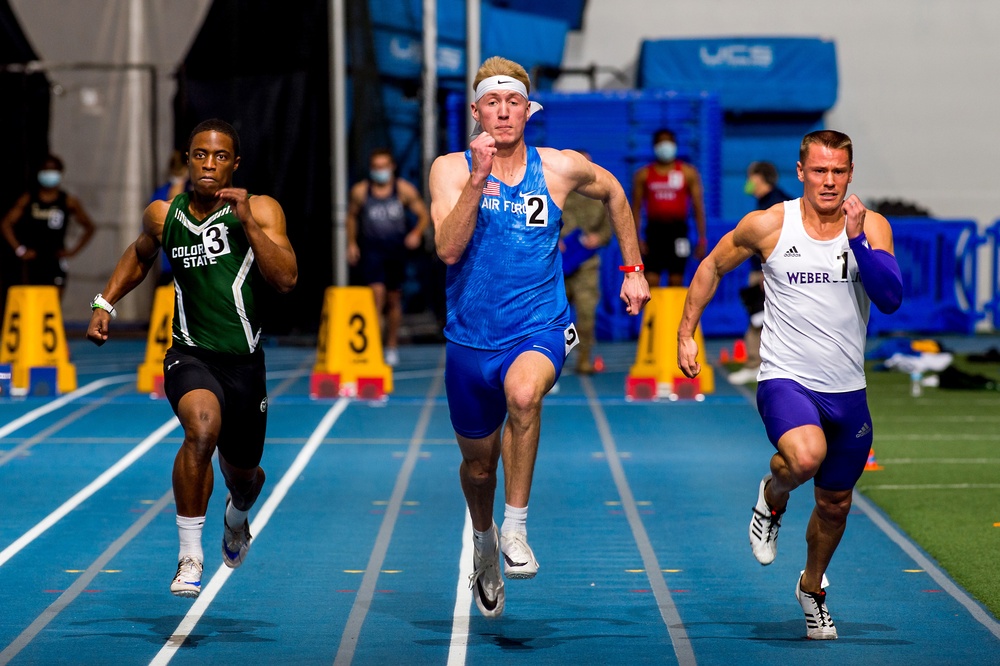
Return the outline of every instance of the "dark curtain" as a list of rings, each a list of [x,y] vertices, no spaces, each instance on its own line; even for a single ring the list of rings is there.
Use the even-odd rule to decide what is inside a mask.
[[[0,144],[3,148],[0,164],[0,216],[6,213],[20,194],[31,184],[35,171],[48,153],[48,134],[50,110],[50,89],[47,77],[42,72],[28,73],[21,65],[38,59],[20,26],[7,0],[0,0],[0,107]],[[19,263],[7,243],[0,240],[0,313],[3,312],[7,287],[16,282]]]
[[[329,80],[327,0],[302,0],[293,4],[263,0],[215,0],[178,74],[178,92],[175,102],[175,146],[184,151],[191,129],[202,120],[215,117],[231,122],[241,138],[241,164],[235,175],[235,184],[253,193],[274,196],[286,214],[288,235],[298,257],[299,285],[287,296],[264,289],[264,334],[282,335],[313,332],[318,328],[323,292],[333,281]]]

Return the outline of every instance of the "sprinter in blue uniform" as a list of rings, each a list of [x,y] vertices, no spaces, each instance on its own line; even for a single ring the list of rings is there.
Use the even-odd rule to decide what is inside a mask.
[[[478,608],[487,618],[501,615],[505,598],[498,555],[503,552],[506,578],[533,578],[539,565],[526,539],[527,509],[539,438],[542,398],[556,382],[567,354],[578,341],[566,297],[558,246],[562,208],[571,190],[605,203],[624,256],[622,296],[628,314],[637,315],[651,296],[644,277],[630,205],[620,183],[608,172],[576,152],[526,146],[523,135],[526,121],[540,106],[528,100],[530,81],[522,65],[496,56],[483,63],[474,81],[475,96],[471,108],[478,129],[468,151],[441,156],[433,163],[429,180],[437,253],[447,265],[446,386],[451,417],[463,459],[460,476],[474,530],[474,569],[470,582]],[[498,462],[503,455],[506,503],[502,528],[498,532],[493,517]]]

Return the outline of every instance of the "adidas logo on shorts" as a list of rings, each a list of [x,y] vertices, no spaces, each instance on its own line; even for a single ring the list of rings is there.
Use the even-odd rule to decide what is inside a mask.
[[[856,438],[861,438],[865,436],[871,432],[871,427],[866,421],[856,435]]]

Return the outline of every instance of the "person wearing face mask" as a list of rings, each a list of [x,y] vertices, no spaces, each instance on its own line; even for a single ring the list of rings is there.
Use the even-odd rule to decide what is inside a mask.
[[[744,337],[747,354],[747,360],[743,368],[729,374],[728,381],[734,385],[751,383],[756,380],[760,364],[760,338],[762,330],[764,314],[763,274],[761,261],[756,255],[750,258],[751,268],[747,286],[741,290],[740,295],[750,317],[750,321]],[[776,167],[769,161],[756,161],[749,164],[744,192],[756,199],[756,210],[766,210],[772,206],[793,198],[777,186],[778,174]]]
[[[27,285],[53,285],[58,287],[61,295],[65,289],[67,270],[66,259],[78,254],[91,239],[95,231],[95,226],[78,199],[60,188],[64,167],[62,160],[54,155],[48,155],[37,175],[37,186],[20,196],[13,206],[0,221],[0,230],[21,263],[21,283]],[[74,246],[68,250],[65,245],[67,226],[72,218],[83,230]]]
[[[394,366],[399,362],[398,347],[398,335],[402,317],[402,286],[405,276],[407,252],[419,248],[430,218],[420,193],[413,184],[395,175],[396,164],[390,150],[379,147],[371,152],[369,159],[369,177],[352,186],[346,219],[347,239],[347,259],[351,266],[359,265],[363,281],[373,289],[376,309],[383,321],[385,360],[388,365]],[[411,230],[407,230],[407,209],[415,216],[417,221]]]
[[[638,169],[633,180],[632,207],[637,233],[641,230],[641,214],[644,207],[646,212],[646,233],[639,235],[646,276],[651,288],[660,286],[662,272],[668,273],[668,286],[682,286],[687,262],[692,253],[688,223],[689,211],[693,212],[698,236],[693,253],[699,260],[705,256],[707,244],[702,182],[698,170],[692,165],[677,159],[677,143],[675,134],[670,129],[660,129],[653,134],[653,144],[656,161]]]

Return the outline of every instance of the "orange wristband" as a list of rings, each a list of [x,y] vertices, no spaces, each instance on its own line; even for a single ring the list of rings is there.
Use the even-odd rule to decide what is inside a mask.
[[[640,272],[644,271],[644,264],[640,264],[633,265],[622,265],[619,267],[620,271],[627,273],[636,272]]]

